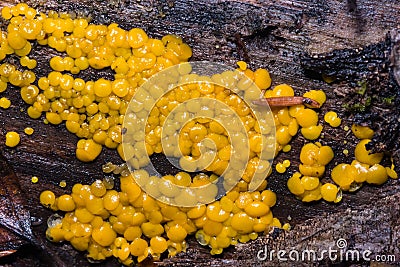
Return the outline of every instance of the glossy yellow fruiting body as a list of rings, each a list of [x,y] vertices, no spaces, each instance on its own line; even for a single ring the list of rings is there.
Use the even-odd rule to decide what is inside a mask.
[[[276,167],[276,171],[279,173],[283,173],[285,172],[287,167],[282,164],[284,163],[277,163],[275,169]]]
[[[30,135],[32,135],[34,133],[34,129],[30,127],[26,127],[24,130],[25,134]]]
[[[367,126],[363,126],[355,124],[353,124],[351,128],[352,131],[355,136],[359,139],[372,139],[373,135],[374,135],[374,131],[370,128]]]
[[[368,169],[368,173],[366,181],[367,183],[372,184],[380,185],[384,183],[388,180],[388,175],[386,169],[382,165],[378,164],[374,164]]]
[[[18,133],[13,131],[9,132],[7,132],[6,136],[5,145],[9,147],[13,147],[17,146],[20,142],[20,137]]]
[[[301,110],[296,114],[296,118],[300,126],[304,128],[307,128],[311,126],[316,126],[318,122],[318,115],[314,110],[310,109],[302,109],[304,110]]]
[[[40,194],[40,202],[43,206],[50,207],[54,205],[56,201],[56,197],[54,193],[52,191],[46,190]]]
[[[325,201],[332,202],[338,202],[338,198],[339,190],[340,190],[336,185],[329,183],[327,183],[321,186],[321,193],[322,197]],[[340,202],[340,199],[339,200]]]
[[[398,178],[398,174],[397,173],[394,169],[394,168],[385,167],[386,171],[387,171],[387,175],[391,178],[393,179],[397,179]]]
[[[11,106],[11,102],[8,98],[4,97],[0,98],[0,108],[7,109]]]
[[[245,71],[247,68],[247,63],[243,61],[238,61],[237,64],[238,65],[240,70]]]
[[[5,91],[8,81],[13,85],[21,87],[21,94],[24,100],[29,104],[28,115],[32,118],[39,118],[44,111],[47,123],[60,124],[65,121],[67,129],[75,134],[80,138],[95,140],[99,145],[116,149],[121,142],[121,132],[123,119],[128,105],[136,89],[148,78],[155,73],[165,68],[188,60],[192,56],[191,48],[178,37],[174,36],[166,36],[161,40],[149,38],[142,29],[136,28],[127,31],[114,24],[108,26],[91,24],[84,18],[74,18],[67,14],[59,15],[51,10],[48,15],[42,13],[38,14],[33,8],[26,7],[17,12],[13,8],[5,7],[2,11],[3,18],[11,21],[7,33],[2,34],[2,48],[0,52],[0,61],[8,54],[16,53],[19,57],[21,65],[33,70],[37,64],[36,60],[27,56],[32,47],[31,41],[36,41],[41,45],[46,45],[66,55],[55,56],[50,59],[49,64],[53,71],[46,77],[40,77],[38,84],[39,89],[35,90],[32,84],[35,80],[34,72],[16,70],[8,64],[3,64],[0,73],[6,80],[0,82],[0,92]],[[60,72],[76,74],[89,67],[99,69],[110,67],[115,71],[114,82],[103,78],[93,81],[85,81]],[[264,78],[270,75],[264,70],[260,70],[259,81],[265,82]],[[79,120],[67,120],[70,114],[76,114],[80,116]]]
[[[341,122],[341,120],[337,115],[337,113],[333,111],[329,111],[324,115],[324,119],[329,125],[333,127],[337,127],[340,126]]]
[[[317,188],[319,184],[319,179],[317,177],[307,176],[303,176],[300,181],[301,181],[302,186],[305,190],[309,190],[309,191],[313,190]]]
[[[77,158],[82,161],[87,162],[93,161],[101,152],[102,148],[102,146],[96,143],[92,140],[91,139],[87,140],[82,139],[80,140],[79,140],[77,145],[76,154]]]
[[[262,90],[269,88],[271,84],[271,79],[268,71],[264,69],[257,69],[254,73],[254,81],[257,86]]]
[[[305,190],[303,185],[300,179],[301,175],[300,173],[295,173],[288,179],[287,184],[289,191],[295,195],[299,195],[303,194]]]
[[[289,190],[304,202],[318,201],[319,199],[324,198],[322,192],[326,193],[325,187],[322,187],[318,177],[322,177],[325,171],[325,166],[334,158],[334,153],[331,147],[327,146],[323,146],[318,142],[314,143],[308,143],[303,146],[300,153],[300,161],[303,163],[299,165],[300,174],[297,172],[290,177],[287,183]],[[338,197],[338,201],[340,201]]]
[[[331,173],[332,180],[337,184],[339,185],[342,190],[347,191],[349,190],[352,183],[354,182],[357,175],[357,170],[354,166],[347,164],[343,164],[343,163],[334,167]]]
[[[303,97],[306,97],[314,100],[318,102],[320,105],[321,106],[325,103],[326,99],[326,94],[321,90],[311,90],[304,93]]]
[[[320,136],[323,129],[323,126],[321,125],[313,125],[305,128],[303,127],[301,130],[302,135],[307,139],[310,140],[316,140]]]
[[[57,206],[59,210],[69,212],[67,211],[72,211],[76,208],[75,203],[70,195],[61,195],[57,200]]]
[[[140,238],[136,238],[135,241],[134,239],[130,245],[130,251],[133,256],[140,257],[138,256],[144,255],[144,253],[146,250],[148,246],[148,244],[145,239]]]
[[[66,240],[70,242],[78,250],[87,250],[91,258],[100,260],[113,255],[121,260],[128,260],[135,256],[140,263],[149,255],[159,259],[161,253],[168,250],[171,256],[186,249],[185,239],[187,235],[196,233],[196,237],[202,245],[210,245],[212,254],[219,254],[227,247],[238,242],[245,242],[257,238],[257,232],[262,232],[273,226],[279,227],[280,222],[274,218],[270,209],[276,202],[276,194],[268,190],[253,193],[232,191],[219,200],[207,205],[200,205],[193,208],[180,208],[168,205],[155,200],[141,190],[133,177],[142,182],[152,178],[145,170],[138,170],[132,174],[121,177],[121,193],[107,186],[103,181],[97,180],[90,185],[77,184],[73,186],[71,195],[64,195],[58,198],[51,191],[46,191],[41,194],[41,203],[47,207],[67,211],[61,223],[49,228],[47,232],[49,239],[56,242]],[[181,172],[176,176],[166,176],[163,180],[187,184],[188,173]],[[208,177],[203,174],[196,176],[195,181],[201,181]],[[76,238],[86,238],[84,242],[79,244]],[[98,244],[97,249],[90,245],[94,242]],[[285,166],[289,166],[290,162],[284,161]],[[104,252],[109,247],[113,252]],[[150,239],[148,244],[144,236]],[[101,257],[98,251],[103,251]],[[208,178],[212,182],[214,178]]]
[[[287,96],[294,96],[294,91],[292,87],[286,84],[281,84],[276,86],[275,86],[272,91],[270,95],[269,95],[270,97]],[[267,98],[267,95],[266,96]]]
[[[114,241],[117,236],[115,232],[109,223],[105,222],[100,228],[97,228],[93,229],[92,233],[92,237],[94,241],[95,241],[100,245],[104,247],[111,245]]]
[[[34,176],[31,178],[31,182],[33,183],[37,183],[39,180],[40,179],[36,176]]]
[[[371,153],[370,150],[367,150],[366,145],[372,140],[368,139],[362,139],[357,145],[354,152],[355,154],[356,159],[361,162],[364,163],[371,165],[377,164],[381,161],[383,157],[383,153]]]

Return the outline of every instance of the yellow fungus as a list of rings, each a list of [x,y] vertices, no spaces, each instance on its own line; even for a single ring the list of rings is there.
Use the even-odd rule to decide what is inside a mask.
[[[304,128],[301,129],[301,132],[304,137],[309,140],[314,140],[320,137],[323,127],[322,125],[314,125]]]
[[[386,171],[388,176],[393,179],[397,179],[398,178],[398,174],[397,173],[393,168],[385,167]]]
[[[7,109],[11,106],[11,101],[5,97],[1,97],[3,98],[0,98],[0,108]]]
[[[366,145],[372,140],[368,139],[362,139],[357,145],[354,152],[355,154],[356,159],[361,162],[364,163],[371,165],[377,164],[381,161],[383,157],[383,153],[370,153],[370,150],[367,150]]]
[[[104,247],[111,245],[114,241],[116,237],[116,234],[109,223],[104,223],[100,228],[96,228],[92,230],[92,236],[93,240],[97,242],[100,245]]]
[[[308,143],[302,147],[300,154],[300,160],[303,164],[308,165],[313,165],[317,163],[318,161],[318,156],[320,148],[316,145],[312,143]]]
[[[326,99],[326,97],[325,93],[321,90],[311,90],[305,93],[304,93],[303,97],[306,97],[314,100],[318,102],[320,105],[321,106],[325,103]]]
[[[94,94],[95,92],[96,96],[103,97],[107,97],[112,91],[112,89],[111,82],[105,79],[101,78],[95,82],[94,85]]]
[[[337,113],[333,111],[329,111],[324,115],[324,119],[329,125],[333,127],[337,127],[340,126],[341,122],[341,120],[337,115]]]
[[[351,128],[352,131],[355,136],[359,139],[370,139],[373,137],[374,133],[374,131],[370,128],[367,126],[363,126],[355,124],[353,124]]]
[[[269,73],[266,69],[257,69],[254,73],[254,83],[262,90],[269,88],[271,84],[271,79]]]
[[[288,223],[284,223],[286,224],[282,225],[282,229],[286,231],[290,231],[291,227],[292,226]]]
[[[244,71],[245,70],[247,69],[247,63],[243,61],[238,61],[237,64],[239,66],[240,70]]]
[[[186,168],[196,170],[196,159],[204,155],[201,141],[209,137],[218,149],[207,170],[221,175],[238,148],[234,152],[226,127],[208,118],[197,119],[187,123],[179,133],[179,141],[161,147],[161,129],[170,132],[166,137],[173,137],[176,131],[175,125],[166,126],[166,118],[174,108],[184,101],[204,95],[228,103],[240,117],[248,133],[250,150],[249,163],[237,187],[220,200],[193,208],[179,208],[154,199],[145,193],[135,181],[141,182],[151,193],[171,203],[181,198],[192,204],[198,200],[189,192],[174,188],[173,184],[190,188],[209,184],[217,179],[218,175],[199,175],[193,178],[187,173],[181,172],[175,176],[155,177],[142,170],[132,173],[116,168],[110,172],[121,173],[121,193],[102,181],[95,181],[90,185],[74,185],[71,195],[64,195],[56,199],[54,193],[42,192],[39,201],[55,210],[59,209],[67,212],[57,226],[48,228],[47,236],[55,242],[66,240],[76,249],[87,252],[89,259],[100,260],[114,256],[127,265],[142,261],[151,255],[156,261],[164,251],[172,256],[186,249],[185,237],[193,232],[201,244],[210,246],[212,254],[219,254],[229,245],[254,239],[272,226],[289,229],[290,225],[274,218],[270,209],[276,202],[276,195],[268,190],[252,193],[239,191],[247,190],[252,174],[265,167],[259,165],[264,137],[260,134],[263,126],[257,122],[249,107],[222,86],[210,85],[209,80],[238,88],[255,99],[260,94],[252,89],[251,81],[261,89],[270,88],[271,79],[267,69],[250,70],[245,62],[238,62],[239,70],[252,81],[239,80],[234,72],[216,74],[200,85],[183,86],[160,98],[151,112],[145,132],[145,145],[127,148],[124,156],[136,169],[149,163],[136,155],[160,153],[175,155],[178,149],[191,161]],[[86,162],[95,160],[104,146],[115,149],[122,155],[122,135],[127,132],[122,126],[126,114],[130,112],[128,105],[138,88],[156,72],[187,60],[192,54],[191,48],[176,36],[168,35],[159,40],[149,38],[141,28],[125,30],[115,25],[95,25],[82,18],[76,19],[66,14],[52,11],[39,14],[25,4],[19,4],[15,7],[4,7],[1,12],[3,19],[11,20],[8,34],[4,34],[0,60],[13,53],[19,55],[21,65],[32,70],[38,63],[27,56],[32,47],[30,40],[35,40],[41,45],[47,45],[63,54],[50,59],[50,67],[54,70],[46,77],[40,77],[36,88],[34,72],[22,72],[4,63],[0,67],[0,92],[6,91],[7,83],[21,87],[21,96],[28,105],[27,113],[32,118],[39,118],[44,112],[47,123],[58,124],[65,122],[65,128],[79,137],[76,153],[77,158]],[[334,158],[332,149],[317,143],[305,145],[300,156],[300,173],[295,173],[288,181],[289,190],[305,203],[323,198],[328,201],[341,201],[341,189],[334,185],[321,185],[318,178],[325,172],[325,166]],[[301,126],[304,137],[314,140],[320,136],[323,126],[318,124],[318,113],[302,105],[272,109],[276,125],[276,136],[277,140],[275,153],[291,151],[289,143]],[[342,189],[351,191],[364,181],[380,185],[389,177],[397,177],[394,169],[375,164],[367,150],[360,146],[355,156],[360,162],[332,170],[332,178]],[[113,78],[86,81],[71,77],[90,66],[97,69],[110,68],[115,73]],[[294,89],[285,83],[265,91],[265,97],[294,96]],[[187,120],[189,112],[203,112],[209,117],[214,117],[214,111],[204,111],[199,104],[190,105],[172,120],[181,122]],[[149,109],[150,101],[146,94],[138,97],[144,102],[136,104],[133,111],[137,119],[143,119],[144,110]],[[177,75],[184,80],[194,78],[190,63],[177,68]],[[322,104],[327,100],[323,91],[313,90],[303,95]],[[340,118],[329,112],[323,117],[333,128],[340,125]],[[276,165],[277,171],[284,172],[291,162],[286,160]],[[148,94],[155,99],[162,95],[162,91],[155,87]],[[215,184],[206,197],[212,199],[219,193]],[[139,135],[128,136],[138,142]],[[369,135],[358,135],[365,139],[372,139]],[[258,190],[266,188],[265,180]]]
[[[375,164],[368,169],[368,173],[366,181],[367,183],[372,184],[380,185],[386,182],[388,178],[388,174],[386,170],[382,165],[378,164]]]
[[[0,80],[0,93],[6,91],[7,87],[7,82],[5,82],[2,80]]]
[[[330,183],[327,183],[321,186],[321,192],[322,198],[326,201],[331,202],[335,202],[336,204],[336,200],[338,199],[338,194],[340,189],[335,185]]]
[[[24,130],[25,134],[30,135],[32,135],[34,133],[34,129],[30,127],[26,127]]]
[[[300,164],[299,166],[299,170],[301,174],[308,176],[318,177],[322,177],[325,171],[325,166],[323,165],[308,165]]]
[[[40,194],[40,202],[43,206],[48,207],[50,207],[54,205],[56,201],[56,197],[55,195],[52,191],[46,190]]]
[[[276,165],[276,171],[279,173],[284,173],[286,170],[286,166],[283,165],[285,164],[279,163],[277,164]]]
[[[59,210],[67,212],[69,211],[73,211],[75,208],[75,203],[70,195],[63,195],[59,197],[57,201],[57,206]]]
[[[37,183],[39,180],[40,179],[36,176],[34,176],[31,178],[31,182],[33,183]]]
[[[154,252],[154,253],[158,253],[158,254],[162,253],[167,249],[168,245],[166,240],[165,239],[165,238],[159,236],[155,236],[150,239],[150,246]]]
[[[27,40],[22,37],[19,32],[15,31],[13,31],[8,33],[7,40],[10,47],[16,50],[24,48],[24,47],[27,43]]]
[[[91,139],[87,140],[82,139],[78,141],[76,152],[76,155],[78,159],[84,162],[89,162],[94,160],[101,153],[102,147],[102,146],[96,143]]]
[[[145,251],[148,246],[148,244],[145,239],[140,238],[136,238],[130,245],[130,251],[133,256],[138,256],[136,257],[143,255]]]
[[[59,184],[59,186],[63,188],[66,187],[66,181],[65,180],[61,180]]]
[[[286,84],[281,84],[274,87],[271,93],[273,94],[269,95],[267,94],[268,90],[266,93],[265,97],[271,97],[288,96],[294,96],[294,91],[292,87]]]
[[[307,128],[311,126],[316,126],[318,122],[318,115],[314,110],[310,109],[303,109],[299,111],[298,111],[296,115],[296,118],[300,126],[304,128]]]
[[[291,145],[287,144],[289,145],[285,145],[282,149],[283,152],[289,152],[291,149]]]
[[[283,161],[283,166],[287,167],[286,168],[290,167],[290,163],[291,165],[290,160],[287,160],[287,159]]]
[[[305,189],[304,188],[299,176],[296,173],[288,179],[287,184],[288,188],[290,192],[296,195],[300,195],[303,194]]]
[[[258,201],[254,201],[245,208],[245,212],[250,216],[255,217],[260,217],[265,215],[269,212],[269,208],[264,202]]]
[[[303,176],[301,179],[301,183],[304,189],[307,190],[313,190],[317,188],[319,184],[319,179],[316,177],[307,176]]]
[[[6,136],[6,140],[5,142],[6,146],[10,147],[14,147],[18,145],[20,142],[20,137],[18,133],[13,131],[9,132],[7,132]]]
[[[343,164],[343,163],[334,167],[331,173],[332,180],[337,184],[339,185],[342,190],[347,191],[350,189],[351,184],[355,181],[357,174],[357,170],[354,166],[347,164]]]

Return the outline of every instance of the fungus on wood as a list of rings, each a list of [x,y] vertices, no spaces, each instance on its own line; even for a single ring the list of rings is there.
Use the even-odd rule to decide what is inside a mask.
[[[377,149],[388,148],[398,160],[399,154],[398,140],[399,124],[399,87],[395,80],[399,80],[399,40],[396,34],[387,35],[389,29],[394,29],[400,20],[397,3],[389,0],[338,1],[300,0],[252,1],[248,0],[232,1],[189,0],[163,1],[87,1],[29,0],[28,4],[42,11],[51,10],[74,12],[78,15],[89,17],[96,23],[116,22],[123,28],[142,27],[154,38],[169,33],[180,35],[193,49],[193,60],[206,60],[223,62],[234,67],[237,60],[249,59],[250,68],[264,67],[270,71],[274,84],[287,83],[293,86],[298,96],[311,89],[323,89],[330,100],[323,107],[321,112],[334,109],[348,126],[353,122],[366,123],[378,130],[372,146]],[[339,238],[347,239],[350,248],[365,249],[368,245],[377,253],[395,254],[400,260],[399,248],[395,246],[399,241],[399,185],[393,180],[380,187],[366,186],[355,194],[346,194],[341,205],[331,205],[323,202],[305,205],[293,197],[286,187],[286,180],[298,165],[298,154],[305,140],[300,137],[292,142],[292,151],[277,159],[291,158],[292,166],[286,176],[280,176],[275,173],[269,178],[269,187],[278,194],[278,204],[272,212],[285,222],[291,217],[292,231],[286,232],[276,230],[252,242],[227,249],[222,256],[214,257],[209,254],[209,249],[198,245],[194,238],[189,239],[189,250],[173,258],[153,263],[162,266],[247,266],[265,264],[278,264],[277,260],[270,262],[261,262],[256,259],[257,252],[267,245],[269,249],[293,248],[297,249],[325,247],[333,244]],[[115,151],[105,150],[96,161],[90,164],[84,164],[76,159],[74,151],[77,139],[62,126],[44,126],[41,121],[30,120],[21,110],[27,107],[13,90],[6,91],[15,108],[6,111],[0,110],[0,136],[13,129],[24,129],[27,123],[36,130],[32,138],[24,138],[20,145],[11,151],[1,143],[0,148],[15,170],[32,216],[40,218],[45,222],[52,213],[39,205],[40,191],[51,190],[60,195],[69,191],[74,183],[90,183],[103,176],[101,165],[109,161],[121,163]],[[335,162],[350,161],[351,154],[347,157],[340,152],[346,148],[351,152],[354,141],[340,129],[327,129],[324,142],[333,147],[336,153]],[[72,266],[89,266],[86,258],[70,246],[45,242],[46,249],[57,255]],[[37,258],[34,248],[30,247],[15,256],[0,258],[0,264],[37,266],[44,263]],[[31,56],[38,60],[37,76],[47,75],[50,71],[48,62],[54,51],[36,45]],[[97,71],[89,70],[80,76],[84,79],[94,79],[112,77],[111,70]],[[32,227],[35,236],[45,236],[46,223]],[[337,80],[329,85],[320,78],[322,73],[335,76]],[[119,266],[116,260],[109,260],[96,266]],[[348,138],[348,145],[337,142],[338,137]],[[40,177],[37,184],[31,184],[32,174]],[[61,180],[67,180],[67,187],[61,189],[58,185]],[[0,5],[15,4],[16,1],[3,1]],[[320,57],[304,57],[304,53]],[[329,264],[325,259],[318,264]]]

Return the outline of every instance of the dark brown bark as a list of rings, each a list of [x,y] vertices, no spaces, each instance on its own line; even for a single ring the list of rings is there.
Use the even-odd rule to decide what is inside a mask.
[[[29,212],[26,208],[24,199],[25,199],[21,192],[20,186],[17,179],[18,179],[11,168],[0,153],[0,185],[1,183],[0,192],[0,251],[5,255],[10,254],[32,238],[31,224]]]
[[[400,5],[392,0],[332,1],[304,0],[250,1],[149,1],[87,1],[33,1],[29,4],[43,10],[54,9],[60,11],[74,12],[92,17],[95,23],[118,22],[123,28],[142,27],[154,38],[167,34],[178,34],[193,48],[193,60],[207,60],[225,63],[233,67],[238,60],[248,60],[252,68],[264,67],[270,70],[274,84],[287,83],[294,87],[298,96],[310,89],[322,89],[328,94],[328,100],[320,113],[333,109],[343,118],[343,125],[351,126],[352,118],[342,107],[347,95],[354,91],[354,77],[344,77],[332,84],[325,83],[317,76],[310,75],[300,64],[305,53],[312,55],[330,52],[336,49],[353,49],[370,46],[380,50],[379,44],[385,43],[387,33],[398,26],[400,19]],[[208,254],[208,248],[201,247],[190,237],[188,252],[155,264],[163,266],[228,266],[284,265],[282,262],[257,261],[256,253],[268,243],[268,249],[298,248],[325,248],[340,238],[346,239],[351,248],[364,249],[370,248],[374,253],[395,254],[399,263],[399,183],[393,179],[381,187],[365,186],[355,193],[344,195],[342,203],[333,205],[322,202],[306,205],[295,199],[286,189],[286,179],[297,169],[299,148],[306,142],[300,135],[292,142],[292,152],[280,155],[279,159],[289,159],[293,162],[287,174],[280,175],[273,173],[269,180],[269,187],[278,194],[278,204],[273,210],[274,214],[284,222],[291,216],[292,231],[259,238],[255,241],[230,248],[220,257],[214,257]],[[12,100],[12,108],[0,111],[0,140],[4,140],[6,131],[16,130],[20,132],[28,125],[36,130],[32,136],[21,135],[21,144],[15,149],[6,148],[0,141],[0,148],[15,170],[25,195],[31,215],[46,221],[51,212],[40,206],[38,198],[41,191],[49,189],[59,194],[70,192],[73,183],[89,183],[102,176],[101,165],[109,161],[120,163],[116,152],[107,150],[93,163],[87,164],[78,161],[75,157],[75,145],[77,138],[66,131],[63,125],[55,126],[45,125],[39,120],[31,120],[21,109],[27,108],[14,88],[10,88],[3,94]],[[331,145],[337,155],[327,169],[340,162],[351,162],[355,139],[341,128],[335,129],[325,126],[323,143]],[[82,252],[78,253],[68,245],[61,245],[45,242],[46,249],[55,253],[70,266],[89,266]],[[13,266],[39,266],[44,264],[28,249],[9,259],[0,259],[0,265],[5,264]],[[39,77],[47,74],[50,70],[48,61],[53,52],[37,45],[31,55],[39,61],[36,71]],[[99,72],[88,71],[80,76],[86,79],[111,78],[111,72],[106,70]],[[46,225],[33,226],[33,232],[38,236],[44,236]],[[98,266],[119,266],[115,260],[110,260]],[[361,73],[358,68],[366,65],[355,63],[353,73]],[[67,187],[61,189],[58,185],[61,180],[67,180]],[[39,176],[39,183],[31,184],[31,176]],[[347,62],[345,57],[337,57],[336,63]],[[347,157],[341,152],[346,148],[351,152]],[[328,265],[324,260],[314,265]],[[373,83],[375,89],[380,88],[378,83]],[[328,171],[324,180],[330,180]]]

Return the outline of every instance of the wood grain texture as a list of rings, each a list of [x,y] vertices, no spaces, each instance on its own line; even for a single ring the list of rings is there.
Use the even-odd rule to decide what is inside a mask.
[[[303,54],[318,54],[338,49],[363,47],[384,41],[388,30],[397,27],[400,20],[400,4],[390,0],[377,1],[373,0],[343,1],[312,0],[238,1],[186,1],[182,0],[130,1],[117,0],[113,1],[38,1],[33,0],[28,3],[42,10],[52,9],[88,15],[97,23],[117,22],[122,28],[142,27],[152,37],[160,37],[166,34],[178,34],[193,48],[193,60],[209,60],[234,66],[236,61],[246,59],[252,68],[264,67],[270,71],[274,84],[287,83],[293,86],[299,95],[310,89],[324,89],[329,99],[321,111],[335,109],[347,124],[341,107],[344,98],[335,92],[351,92],[353,86],[344,80],[329,85],[305,72],[300,63]],[[272,211],[285,223],[291,215],[293,231],[260,238],[247,244],[228,249],[222,256],[214,257],[208,254],[208,248],[200,247],[191,237],[188,252],[155,264],[163,266],[261,266],[276,266],[279,262],[257,261],[255,255],[266,243],[271,249],[291,247],[301,249],[308,247],[323,248],[343,237],[354,247],[362,249],[373,248],[375,253],[395,254],[399,263],[399,184],[393,180],[381,187],[366,186],[356,193],[344,195],[343,202],[338,205],[319,203],[305,205],[295,199],[286,189],[286,181],[292,172],[296,171],[299,149],[306,141],[300,136],[292,143],[293,151],[279,156],[278,160],[289,158],[292,162],[289,172],[283,175],[273,173],[269,180],[269,187],[278,194],[278,204]],[[73,183],[89,183],[102,176],[101,165],[109,161],[120,163],[116,152],[105,149],[102,154],[95,162],[86,165],[75,158],[76,137],[67,132],[63,125],[56,126],[44,125],[41,120],[32,120],[26,114],[27,105],[21,100],[15,88],[9,88],[3,95],[11,98],[12,108],[0,111],[0,148],[15,170],[27,199],[27,203],[32,216],[42,219],[44,224],[32,227],[35,235],[44,236],[47,217],[52,213],[39,205],[38,198],[41,190],[50,189],[59,194],[70,192]],[[339,162],[350,162],[355,141],[343,128],[333,129],[325,126],[325,137],[323,142],[332,146],[337,156],[327,169]],[[47,249],[55,253],[70,266],[89,266],[83,253],[79,253],[66,244],[54,244],[46,242]],[[9,259],[0,259],[0,265],[17,266],[43,266],[42,262],[28,249]],[[13,130],[22,131],[28,125],[36,130],[32,136],[21,135],[21,143],[15,150],[4,147],[5,132]],[[32,55],[38,59],[38,76],[46,75],[50,71],[48,61],[53,53],[46,48],[37,46]],[[109,71],[94,72],[89,70],[80,76],[86,79],[96,79],[100,77],[112,77]],[[109,260],[97,266],[119,266],[115,260]],[[33,185],[30,178],[35,175],[39,177],[39,183]],[[61,189],[58,185],[61,180],[67,180],[67,187]],[[348,158],[341,153],[346,147],[350,152]],[[322,261],[314,265],[328,265]],[[3,1],[0,5],[7,5],[9,1]]]

